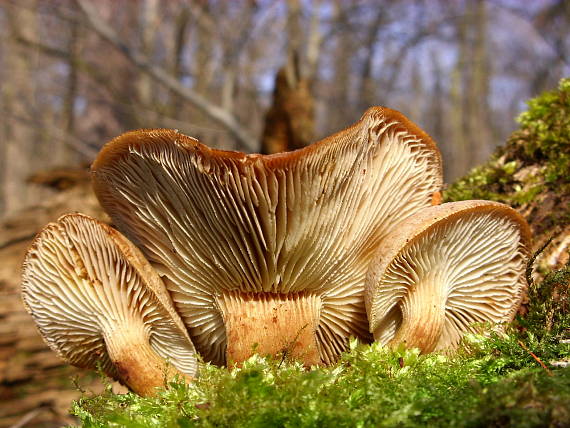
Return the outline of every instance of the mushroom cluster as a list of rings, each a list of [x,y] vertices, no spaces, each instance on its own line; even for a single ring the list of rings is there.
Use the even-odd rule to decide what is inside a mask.
[[[239,363],[255,353],[266,355],[284,354],[308,365],[333,363],[348,346],[349,338],[418,347],[424,352],[453,348],[474,323],[511,321],[525,289],[524,268],[530,241],[529,227],[520,215],[505,205],[481,200],[441,204],[442,170],[440,153],[431,138],[397,111],[378,107],[369,109],[355,125],[303,149],[275,155],[252,155],[211,149],[174,130],[140,130],[123,134],[106,144],[91,167],[96,195],[119,231],[81,214],[67,214],[41,231],[28,251],[23,269],[23,299],[48,345],[70,363],[84,368],[99,365],[107,374],[146,396],[174,375],[192,379],[197,373],[197,356],[218,365]]]

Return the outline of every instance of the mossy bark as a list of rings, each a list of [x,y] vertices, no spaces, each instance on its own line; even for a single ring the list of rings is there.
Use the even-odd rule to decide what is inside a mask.
[[[558,269],[568,261],[568,249],[570,245],[570,79],[562,79],[557,90],[545,93],[528,102],[529,109],[519,116],[520,129],[514,132],[504,146],[498,148],[490,160],[485,164],[476,168],[450,186],[445,193],[445,201],[453,201],[471,199],[486,199],[502,202],[512,206],[522,214],[530,224],[534,239],[534,249],[541,247],[548,239],[553,238],[552,242],[538,260],[541,268]]]

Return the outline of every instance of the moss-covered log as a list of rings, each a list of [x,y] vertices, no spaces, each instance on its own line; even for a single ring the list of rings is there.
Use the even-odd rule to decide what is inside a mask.
[[[540,263],[543,268],[560,268],[568,259],[568,249],[570,245],[570,79],[563,79],[556,90],[542,94],[528,102],[528,110],[519,116],[520,129],[513,133],[505,145],[499,148],[487,163],[474,169],[449,187],[445,193],[446,200],[451,201],[471,199],[486,199],[506,203],[514,207],[527,219],[533,231],[535,248],[540,248],[551,236],[553,240],[540,259]]]

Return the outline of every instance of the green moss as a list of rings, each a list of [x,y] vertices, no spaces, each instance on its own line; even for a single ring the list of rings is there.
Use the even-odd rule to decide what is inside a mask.
[[[519,320],[520,326],[533,332],[541,339],[543,337],[551,337],[555,338],[559,337],[570,336],[570,266],[568,264],[559,270],[548,274],[539,285],[533,284],[529,287],[529,312],[525,318]]]
[[[504,188],[513,182],[513,175],[517,167],[517,162],[513,161],[506,163],[502,160],[495,157],[486,164],[472,169],[469,174],[456,182],[447,189],[444,194],[446,201],[454,201],[476,199],[482,199],[508,203],[513,196],[510,195],[511,192],[506,193]]]
[[[488,163],[473,169],[464,177],[449,187],[445,194],[445,200],[487,199],[507,203],[516,206],[531,202],[540,192],[551,191],[560,194],[570,193],[570,79],[561,79],[557,90],[544,93],[528,102],[528,110],[519,116],[520,129],[513,133],[504,147],[499,148]],[[535,167],[527,174],[516,174],[528,167]]]
[[[452,356],[436,355],[420,355],[417,350],[390,350],[377,344],[361,345],[353,340],[350,349],[335,366],[307,370],[297,363],[276,361],[255,356],[245,362],[242,368],[226,369],[203,365],[199,379],[192,385],[173,382],[155,398],[142,398],[133,394],[115,395],[109,389],[100,396],[86,396],[73,404],[73,412],[85,427],[331,427],[397,426],[406,427],[437,426],[446,427],[519,426],[524,427],[563,426],[570,418],[570,368],[542,368],[531,352],[547,365],[549,361],[569,360],[570,344],[560,340],[570,338],[570,314],[568,299],[570,267],[551,274],[530,289],[531,303],[526,318],[519,317],[505,333],[469,334],[458,352]]]
[[[550,420],[561,422],[567,420],[556,416],[570,408],[570,369],[554,370],[554,376],[549,376],[518,344],[496,338],[484,339],[480,336],[471,336],[472,355],[449,358],[439,355],[420,356],[416,350],[390,351],[378,345],[356,346],[334,367],[306,371],[299,365],[290,364],[280,367],[275,362],[255,357],[247,361],[243,368],[230,371],[209,366],[204,368],[201,379],[193,385],[173,383],[155,399],[143,399],[133,394],[115,395],[108,392],[101,396],[81,399],[73,406],[73,411],[82,421],[84,427],[108,427],[117,426],[136,427],[237,426],[241,427],[390,426],[487,426],[501,423],[506,419],[518,426],[544,426],[541,421]],[[569,351],[560,349],[567,355]]]
[[[557,91],[547,92],[528,102],[529,109],[520,115],[518,120],[521,125],[521,130],[513,136],[521,139],[526,159],[545,159],[546,167],[543,173],[547,183],[553,184],[561,180],[567,184],[569,180],[568,167],[570,163],[570,79],[562,79]]]

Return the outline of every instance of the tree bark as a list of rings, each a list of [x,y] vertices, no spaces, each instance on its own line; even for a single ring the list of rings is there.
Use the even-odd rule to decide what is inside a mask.
[[[314,98],[311,92],[311,78],[302,74],[302,70],[309,70],[311,65],[303,67],[302,63],[301,42],[301,19],[300,4],[298,0],[290,0],[289,5],[287,22],[288,36],[288,55],[286,64],[278,71],[275,80],[272,105],[265,117],[264,129],[261,141],[262,153],[269,154],[298,149],[306,146],[314,140],[315,117]]]

